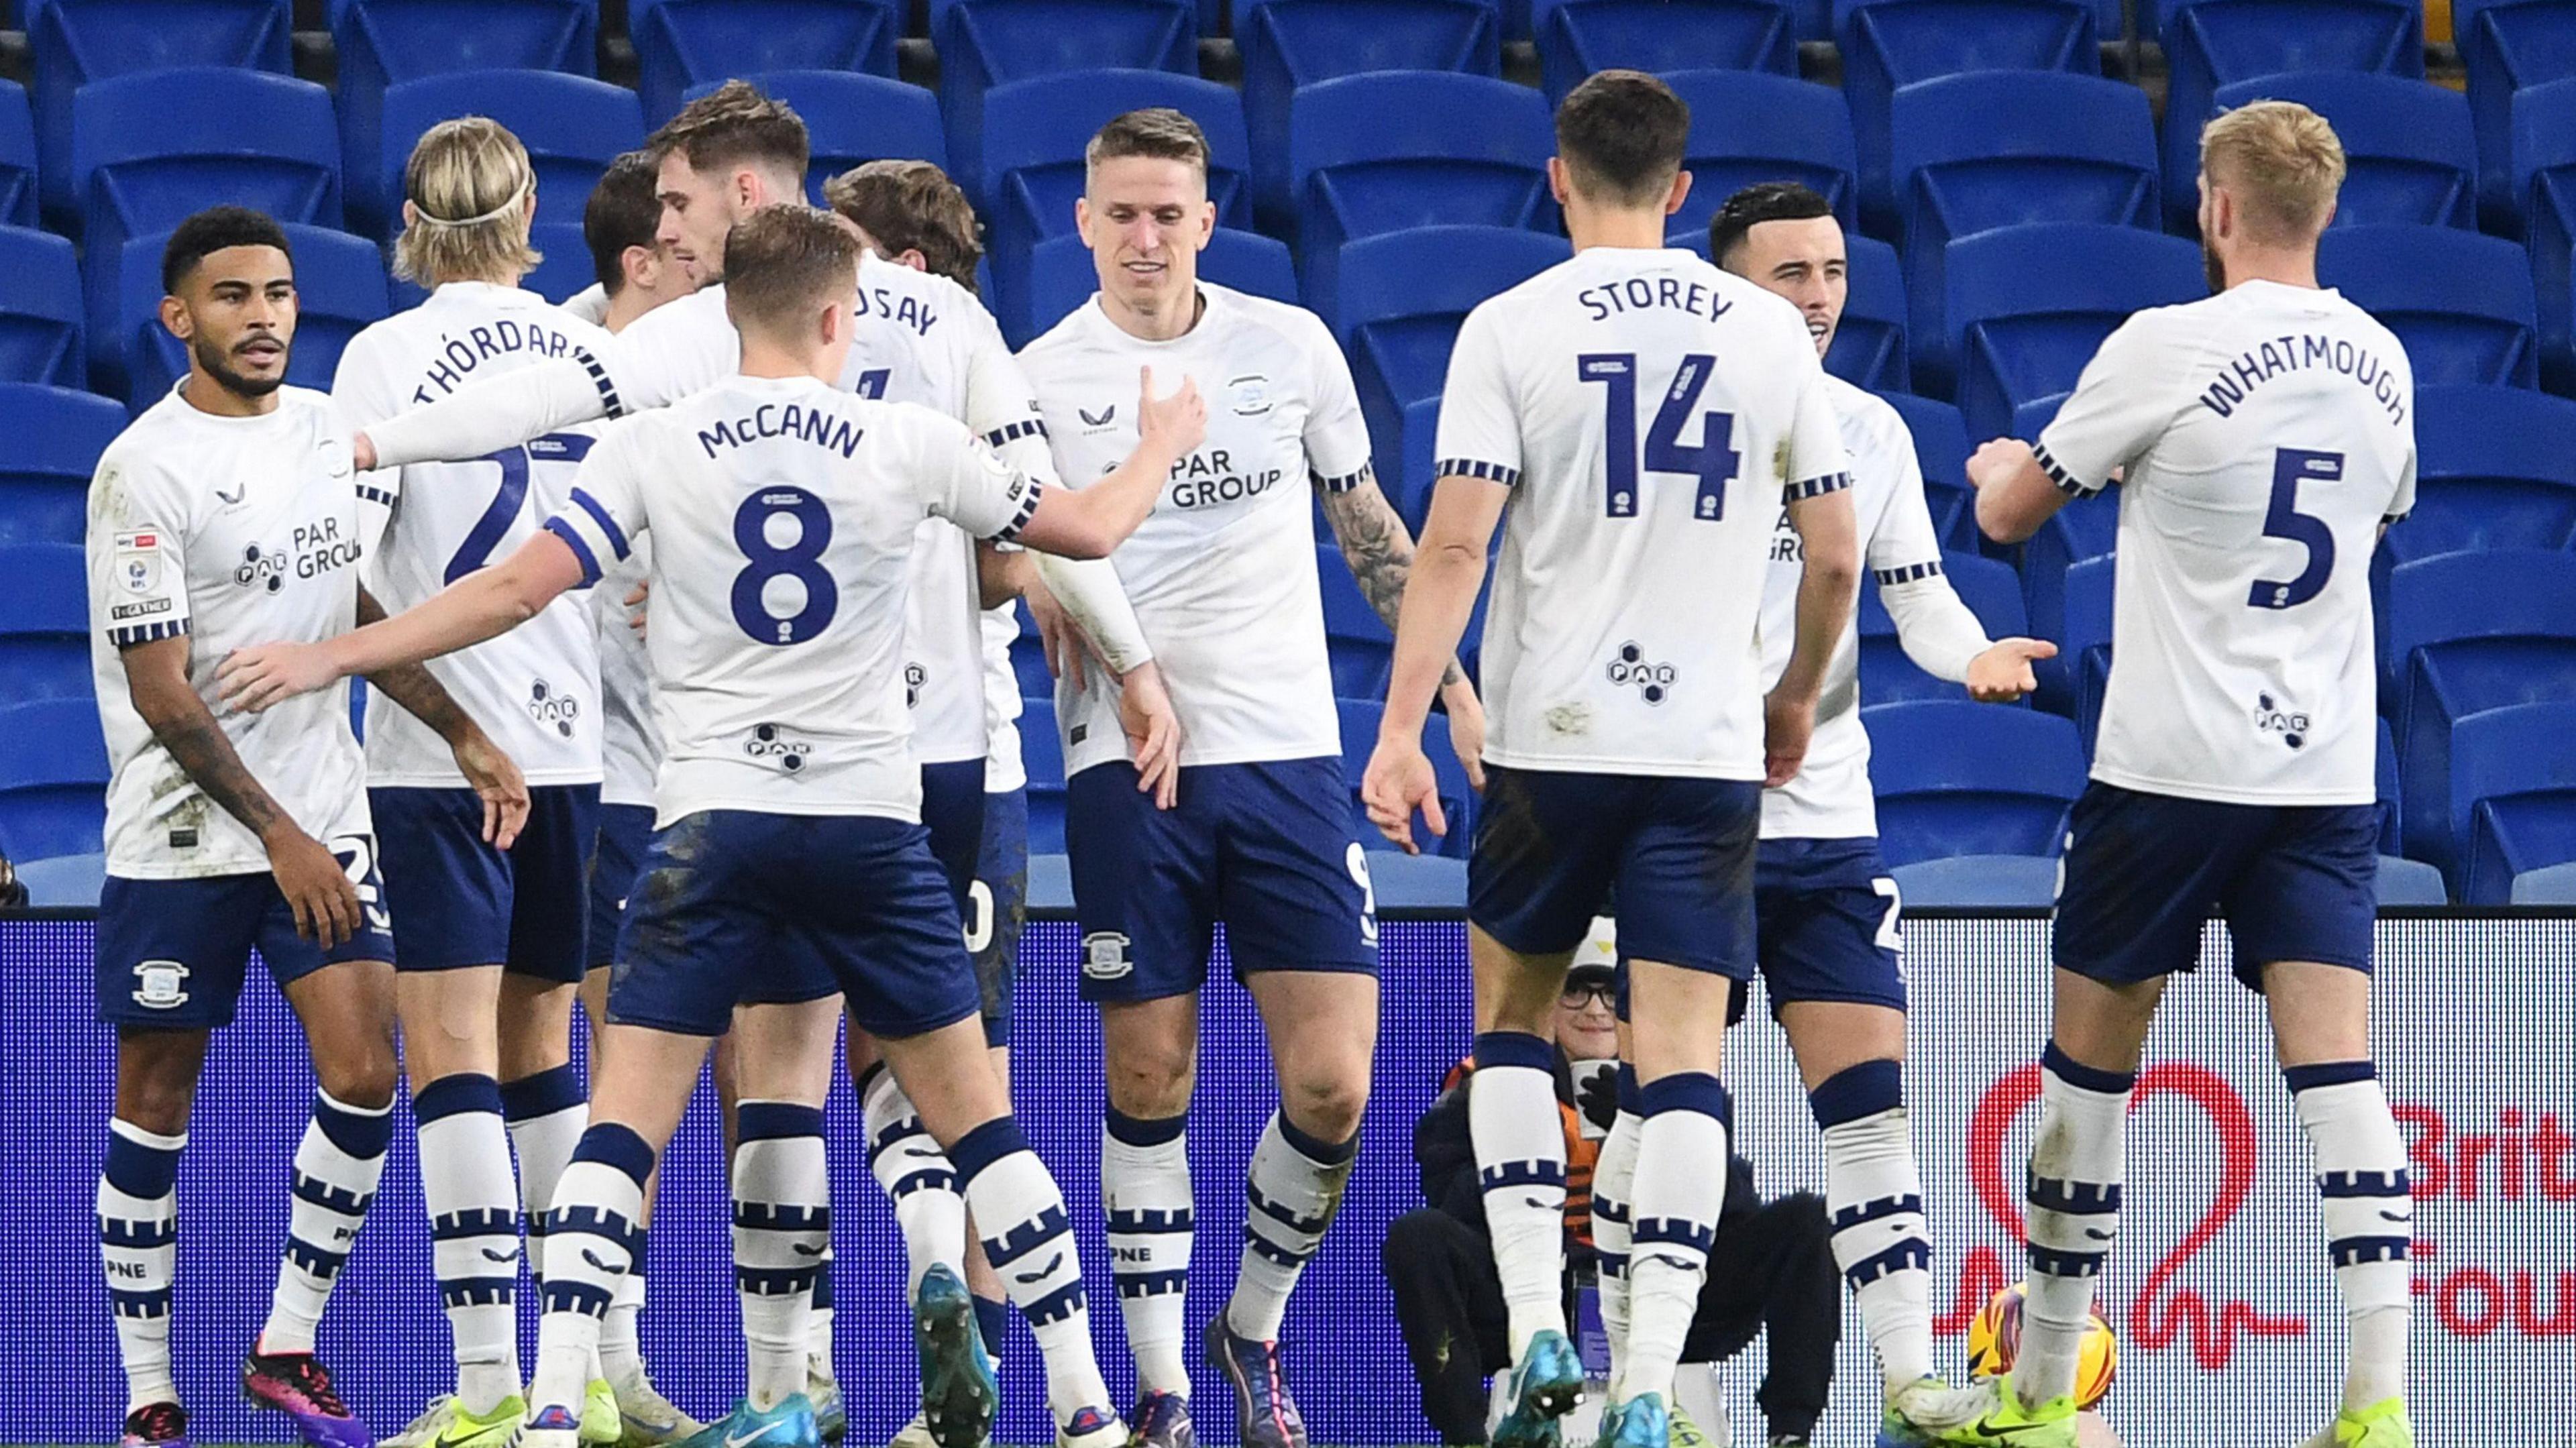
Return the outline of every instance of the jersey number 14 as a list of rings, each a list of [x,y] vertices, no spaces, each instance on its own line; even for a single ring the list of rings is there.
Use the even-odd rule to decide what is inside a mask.
[[[1689,446],[1680,441],[1717,362],[1708,353],[1683,356],[1640,449],[1636,435],[1638,358],[1634,353],[1579,355],[1579,380],[1606,386],[1604,427],[1606,515],[1615,519],[1639,516],[1640,471],[1695,479],[1694,518],[1710,522],[1723,519],[1727,484],[1737,477],[1742,456],[1731,446],[1734,416],[1713,410],[1705,414],[1701,442]]]

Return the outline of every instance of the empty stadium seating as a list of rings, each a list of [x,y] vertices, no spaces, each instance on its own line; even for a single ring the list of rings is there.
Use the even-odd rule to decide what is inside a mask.
[[[733,77],[796,69],[852,70],[890,77],[894,74],[894,46],[902,27],[901,10],[890,0],[630,0],[629,28],[639,67],[638,89],[648,125],[657,125],[677,111],[688,88]]]
[[[1854,385],[1870,391],[1905,391],[1912,386],[1906,329],[1907,307],[1899,260],[1892,246],[1854,233],[1847,236],[1848,290],[1844,314],[1823,363],[1829,372]]]
[[[1791,77],[1798,71],[1793,15],[1784,0],[1530,0],[1531,26],[1539,54],[1543,86],[1551,102],[1560,99],[1586,76],[1601,69],[1626,68],[1661,74],[1707,69],[1758,70]]]
[[[2509,904],[2516,874],[2576,860],[2576,755],[2568,747],[2576,735],[2576,704],[2563,695],[2556,699],[2484,711],[2458,720],[2452,729],[2446,807],[2450,837],[2457,843],[2451,882],[2459,899],[2469,905]]]
[[[2220,87],[2215,96],[2216,110],[2233,109],[2260,99],[2303,103],[2332,123],[2347,155],[2347,176],[2338,198],[2334,225],[2439,225],[2475,227],[2478,154],[2468,103],[2456,92],[2428,82],[2387,74],[2356,72],[2317,72],[2265,76]]]
[[[2061,650],[2054,670],[2064,679],[2072,697],[2074,717],[2090,754],[2097,738],[2100,714],[2110,665],[2116,590],[2116,559],[2106,554],[2077,561],[2063,571],[2058,592],[2059,603],[2054,638]]]
[[[1268,228],[1284,231],[1291,223],[1294,201],[1287,167],[1290,102],[1297,88],[1343,76],[1390,70],[1450,70],[1490,76],[1499,75],[1499,10],[1488,0],[1239,0],[1233,25],[1243,64],[1243,105],[1253,145],[1255,201]]]
[[[1099,285],[1093,257],[1079,235],[1064,235],[1040,243],[1026,268],[1032,311],[1025,318],[1003,317],[1005,331],[1033,340],[1087,301]],[[1202,280],[1276,301],[1295,303],[1300,298],[1289,250],[1283,242],[1251,232],[1219,228],[1199,255],[1198,273]]]
[[[10,440],[0,455],[0,547],[32,543],[80,544],[84,538],[87,491],[99,455],[126,423],[126,413],[109,400],[69,389],[22,383],[0,383],[0,436]]]
[[[1956,397],[1972,440],[2020,434],[2016,409],[2070,390],[2104,337],[2137,308],[2194,300],[2207,292],[2199,248],[2177,238],[2116,225],[2063,223],[2000,228],[1953,243],[1947,251],[1944,317],[1957,370]]]
[[[2537,386],[2536,302],[2526,253],[2512,242],[2446,227],[2359,226],[2331,228],[2321,242],[2316,263],[2320,283],[2336,288],[2389,328],[2404,343],[2416,383]]]
[[[2413,511],[2387,534],[2381,550],[2400,563],[2448,552],[2505,548],[2565,549],[2576,546],[2576,453],[2567,443],[2576,436],[2576,402],[2509,387],[2420,387],[2416,393],[2415,414],[2419,453],[2418,492]]]
[[[2540,334],[2543,384],[2561,392],[2576,392],[2576,267],[2570,264],[2576,256],[2576,77],[2516,92],[2512,106],[2512,197],[2531,256]]]
[[[949,0],[934,7],[933,33],[941,56],[940,102],[948,133],[949,153],[963,172],[980,172],[986,97],[995,87],[1044,76],[1071,75],[1108,69],[1197,73],[1196,14],[1187,0]]]
[[[326,228],[290,225],[285,228],[294,257],[298,297],[297,325],[287,371],[289,384],[328,390],[341,352],[356,331],[388,314],[390,302],[384,256],[371,242]],[[166,232],[132,239],[124,248],[110,324],[120,344],[119,366],[132,412],[139,413],[159,401],[187,370],[185,348],[159,323],[160,267]]]
[[[38,153],[32,119],[25,91],[13,82],[0,81],[0,226],[32,227],[38,224]]]
[[[1891,867],[1951,856],[2054,856],[2060,849],[2065,813],[2083,786],[2085,767],[2074,725],[2062,717],[2028,709],[1995,708],[1962,701],[1924,700],[1863,709],[1861,718],[1870,735],[1882,854]]]
[[[1024,697],[1019,729],[1024,765],[1028,780],[1028,848],[1031,854],[1059,854],[1064,851],[1065,771],[1054,698],[1051,690]]]
[[[0,577],[10,580],[10,587],[0,589],[0,707],[41,699],[89,699],[92,695],[87,608],[88,593],[81,546],[70,543],[32,543],[0,547]]]
[[[1947,403],[1892,391],[1881,395],[1899,414],[1910,433],[1936,533],[1944,549],[1973,553],[1981,546],[1973,511],[1973,494],[1967,485],[1964,469],[1969,450],[1965,428],[1956,408]]]
[[[2021,567],[2025,598],[2032,627],[2038,635],[2066,643],[2069,582],[2073,566],[2089,559],[2108,558],[2116,543],[2119,502],[2116,487],[2089,497],[2070,499],[2022,546]],[[2044,705],[2063,712],[2077,703],[2074,651],[2035,664]]]
[[[2390,672],[2403,787],[2407,852],[2450,869],[2458,864],[2468,843],[2458,838],[2448,808],[2453,736],[2460,722],[2490,709],[2576,698],[2576,555],[2523,549],[2442,555],[2399,566],[2390,573],[2382,663]]]
[[[31,861],[98,854],[103,850],[104,794],[110,771],[97,710],[87,697],[58,697],[0,707],[0,738],[8,742],[0,752],[0,857]]]
[[[1857,160],[1849,110],[1841,94],[1830,88],[1782,76],[1747,71],[1695,70],[1665,77],[1692,110],[1686,165],[1694,177],[1691,191],[1667,227],[1672,233],[1698,232],[1704,252],[1706,228],[1717,209],[1737,190],[1759,182],[1789,180],[1803,182],[1827,198],[1848,231],[1857,226]]]
[[[1858,606],[1858,651],[1862,705],[1869,707],[1921,699],[1963,699],[1963,686],[1927,674],[1905,654],[1892,619],[1880,598],[1879,585],[1872,581],[1861,588]],[[1992,639],[2029,634],[2018,578],[2009,564],[1965,553],[1944,553],[1943,574]]]
[[[84,200],[74,156],[75,96],[83,87],[114,77],[193,67],[249,68],[283,75],[289,68],[290,0],[47,0],[28,13],[28,41],[33,61],[31,96],[40,150],[44,209],[57,226],[78,227]],[[211,125],[235,117],[197,112],[174,103],[158,119],[165,123],[177,117]]]
[[[442,120],[469,114],[487,116],[509,128],[528,150],[536,176],[540,220],[578,224],[591,190],[615,156],[641,145],[645,135],[641,109],[634,92],[590,78],[545,71],[458,71],[397,83],[383,95],[380,150],[351,154],[346,200],[357,225],[389,239],[402,228],[403,171],[419,137]]]
[[[922,87],[876,75],[828,70],[786,70],[745,77],[766,93],[792,107],[808,127],[811,156],[807,182],[808,198],[820,205],[824,182],[864,162],[885,159],[924,160],[948,168],[945,134],[934,94]],[[692,100],[715,89],[717,82],[689,87],[684,98]],[[955,176],[963,186],[970,178]]]
[[[2451,0],[2455,41],[2466,75],[2466,91],[2477,137],[2481,166],[2481,217],[2489,229],[2509,233],[2526,198],[2514,189],[2510,139],[2511,113],[2517,92],[2576,76],[2576,4],[2566,0]]]
[[[77,387],[85,385],[88,371],[79,273],[72,244],[62,237],[17,227],[0,227],[0,380]]]

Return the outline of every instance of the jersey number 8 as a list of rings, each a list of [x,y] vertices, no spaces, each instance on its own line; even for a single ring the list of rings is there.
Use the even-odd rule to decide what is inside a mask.
[[[814,638],[829,626],[838,608],[837,584],[819,560],[832,539],[833,523],[828,509],[820,499],[800,487],[764,486],[745,499],[733,518],[733,538],[747,563],[732,582],[730,605],[738,626],[755,642],[776,646],[792,645]],[[771,581],[790,577],[802,586],[803,604],[793,615],[782,617],[772,611],[766,594]],[[781,545],[771,542],[770,524],[782,514],[795,520],[794,541]]]
[[[1679,441],[1717,364],[1710,354],[1691,354],[1682,358],[1640,450],[1636,434],[1637,355],[1625,354],[1585,354],[1577,358],[1580,381],[1606,385],[1604,424],[1606,515],[1615,519],[1639,516],[1639,470],[1694,478],[1699,483],[1692,511],[1695,520],[1723,520],[1726,486],[1738,475],[1741,456],[1731,445],[1734,416],[1714,410],[1706,414],[1700,444],[1687,446]]]

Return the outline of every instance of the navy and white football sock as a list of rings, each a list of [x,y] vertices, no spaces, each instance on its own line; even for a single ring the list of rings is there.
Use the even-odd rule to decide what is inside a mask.
[[[2038,1405],[2072,1394],[2080,1367],[2082,1342],[2090,1324],[2096,1285],[2117,1235],[2125,1171],[2125,1126],[2136,1073],[2098,1070],[2073,1061],[2052,1040],[2044,1051],[2040,1119],[2032,1149],[2027,1185],[2028,1274],[2021,1345],[2011,1373],[2011,1387],[2026,1404]]]
[[[538,1361],[528,1397],[533,1412],[559,1407],[578,1417],[596,1356],[600,1326],[628,1269],[642,1258],[645,1231],[641,1223],[645,1184],[654,1167],[654,1153],[637,1132],[617,1123],[601,1123],[586,1130],[558,1184],[545,1235]]]
[[[828,1174],[821,1108],[785,1102],[747,1100],[738,1107],[738,1139],[732,1172],[734,1263],[748,1355],[748,1399],[755,1411],[767,1411],[805,1387],[808,1342],[806,1319],[819,1266],[831,1242]]]
[[[2300,1123],[2312,1147],[2329,1251],[2347,1314],[2350,1342],[2342,1406],[2353,1411],[2405,1393],[2410,1322],[2412,1202],[2406,1146],[2369,1060],[2286,1068]]]
[[[1028,1145],[1015,1119],[1004,1115],[973,1129],[955,1142],[947,1153],[957,1168],[989,1260],[1033,1330],[1046,1364],[1049,1402],[1060,1425],[1081,1409],[1106,1407],[1109,1395],[1093,1351],[1082,1266],[1061,1193],[1054,1179]]]
[[[640,1316],[647,1299],[645,1266],[639,1244],[638,1255],[615,1289],[608,1314],[603,1321],[599,1341],[599,1358],[604,1378],[621,1389],[630,1389],[645,1382],[645,1368],[640,1349]]]
[[[311,1353],[319,1321],[376,1192],[391,1135],[391,1104],[371,1109],[353,1107],[317,1090],[313,1111],[294,1158],[289,1230],[269,1316],[259,1338],[258,1350],[267,1353]]]
[[[860,1091],[870,1171],[890,1201],[908,1254],[904,1297],[908,1308],[926,1272],[934,1265],[945,1265],[963,1277],[966,1236],[966,1210],[953,1165],[923,1126],[916,1110],[891,1072],[880,1063],[864,1072]]]
[[[989,1356],[999,1363],[1007,1346],[1009,1326],[1015,1315],[1007,1297],[998,1299],[976,1295],[973,1300],[973,1309],[977,1320],[979,1333]]]
[[[179,1402],[171,1363],[170,1327],[175,1269],[176,1213],[175,1179],[186,1135],[163,1136],[112,1117],[96,1201],[96,1218],[103,1266],[122,1363],[128,1382],[127,1413],[151,1404]]]
[[[1473,1050],[1475,1066],[1467,1082],[1470,1131],[1496,1267],[1509,1320],[1507,1357],[1517,1364],[1532,1336],[1543,1330],[1565,1332],[1562,1291],[1566,1150],[1554,1082],[1554,1048],[1545,1038],[1522,1032],[1487,1032],[1476,1037]]]
[[[499,1086],[504,1118],[517,1161],[522,1210],[531,1242],[531,1263],[541,1271],[545,1260],[541,1236],[560,1179],[589,1122],[586,1097],[578,1072],[568,1063]],[[594,1379],[603,1373],[595,1358],[589,1372]]]
[[[834,1288],[836,1254],[828,1245],[819,1267],[811,1298],[807,1327],[807,1354],[809,1377],[829,1381],[837,1380],[834,1350],[835,1299]]]
[[[1726,1189],[1731,1100],[1716,1075],[1683,1071],[1644,1084],[1639,1097],[1643,1115],[1631,1208],[1627,1345],[1611,1401],[1622,1402],[1645,1393],[1657,1393],[1670,1405],[1675,1371],[1697,1306]]]
[[[434,1270],[458,1365],[456,1395],[466,1412],[485,1417],[521,1388],[517,1350],[515,1293],[521,1262],[520,1215],[499,1086],[490,1075],[460,1074],[443,1077],[418,1091],[414,1099],[422,1191],[431,1229]]]
[[[1615,1380],[1625,1355],[1629,1321],[1630,1288],[1627,1276],[1631,1253],[1631,1209],[1639,1143],[1643,1126],[1639,1088],[1632,1067],[1622,1064],[1618,1069],[1619,1109],[1598,1153],[1593,1180],[1592,1229],[1597,1265],[1597,1296],[1604,1334],[1609,1344],[1611,1378]]]
[[[1826,1161],[1826,1191],[1835,1260],[1847,1281],[1887,1383],[1897,1387],[1932,1374],[1929,1245],[1920,1177],[1910,1138],[1900,1062],[1884,1060],[1860,1063],[1834,1075],[1810,1093],[1810,1105],[1822,1132]]]
[[[1186,1289],[1194,1243],[1194,1193],[1187,1153],[1186,1114],[1163,1118],[1131,1117],[1108,1109],[1101,1160],[1101,1184],[1112,1270],[1128,1347],[1135,1361],[1140,1392],[1170,1392],[1186,1400],[1192,1389],[1185,1346]]]
[[[1339,1209],[1347,1189],[1358,1144],[1357,1133],[1337,1144],[1316,1140],[1275,1111],[1249,1164],[1244,1248],[1227,1318],[1233,1332],[1256,1341],[1276,1341],[1280,1336],[1288,1298]]]

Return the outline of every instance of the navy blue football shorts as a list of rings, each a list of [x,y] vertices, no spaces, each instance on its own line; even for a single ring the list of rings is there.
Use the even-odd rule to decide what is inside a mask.
[[[391,903],[403,936],[401,970],[430,971],[499,964],[513,974],[577,985],[588,966],[588,871],[598,831],[598,784],[531,786],[529,815],[515,843],[505,851],[482,840],[484,806],[473,790],[461,787],[382,787],[369,790],[370,807],[382,845]]]
[[[622,918],[634,880],[653,833],[655,810],[650,805],[602,804],[588,879],[590,921],[587,933],[589,968],[596,969],[612,966]]]
[[[1803,1001],[1879,1005],[1902,1011],[1907,1007],[1899,918],[1901,898],[1873,837],[1833,839],[1764,839],[1758,846],[1755,876],[1755,906],[1758,960],[1773,1013],[1785,1004]]]
[[[121,1029],[199,1030],[220,1028],[233,1022],[254,949],[280,988],[331,964],[396,960],[396,946],[372,837],[344,837],[325,841],[351,877],[361,902],[358,929],[352,938],[328,950],[297,934],[291,908],[269,873],[162,880],[107,878],[102,891],[96,939],[98,1019]]]

